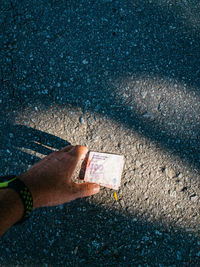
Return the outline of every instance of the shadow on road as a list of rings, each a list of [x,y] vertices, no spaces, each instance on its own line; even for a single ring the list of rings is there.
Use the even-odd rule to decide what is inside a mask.
[[[188,161],[188,164],[199,170],[200,166],[199,155],[199,135],[200,131],[198,115],[200,111],[198,106],[200,81],[199,70],[200,61],[199,50],[200,37],[197,29],[191,27],[179,8],[171,4],[163,5],[140,0],[136,1],[100,1],[96,2],[80,1],[49,1],[39,4],[34,1],[5,3],[1,10],[8,15],[4,17],[1,29],[7,41],[4,47],[5,59],[10,59],[2,63],[2,82],[3,102],[2,115],[12,111],[14,106],[22,111],[31,106],[41,105],[44,110],[48,111],[48,107],[56,103],[61,109],[66,108],[70,105],[79,107],[83,110],[108,116],[112,120],[116,120],[147,137],[181,158]],[[132,81],[129,85],[121,83],[121,88],[119,93],[115,90],[113,84],[126,78]],[[148,111],[156,108],[158,115],[151,116]],[[157,81],[156,85],[147,82],[148,78]],[[146,102],[142,99],[141,94],[147,94]],[[122,96],[124,92],[128,95],[125,101]],[[161,101],[158,100],[157,94],[161,94]],[[142,103],[143,107],[138,107],[138,101]],[[138,79],[143,80],[142,84],[138,83]],[[141,92],[144,86],[147,92]],[[156,105],[150,108],[154,101]],[[129,87],[126,92],[124,87]]]
[[[165,229],[160,230],[160,226],[152,223],[148,223],[145,219],[137,218],[137,214],[131,215],[126,212],[124,213],[115,210],[116,202],[111,209],[89,203],[87,200],[81,199],[57,208],[49,208],[36,210],[33,214],[32,218],[24,225],[13,228],[6,233],[0,241],[1,251],[1,264],[6,265],[27,265],[35,266],[47,264],[53,266],[60,264],[64,266],[111,266],[115,265],[120,266],[147,266],[197,266],[199,260],[197,256],[198,250],[197,239],[183,230],[172,231]]]
[[[41,155],[47,155],[56,150],[58,150],[70,144],[69,142],[60,138],[45,132],[22,125],[17,125],[5,123],[3,128],[1,130],[1,147],[5,150],[1,150],[2,157],[1,166],[1,171],[2,175],[9,174],[19,174],[22,172],[27,170],[27,165],[31,165],[35,163],[41,159]]]
[[[173,5],[164,6],[139,0],[139,1],[47,1],[42,2],[32,1],[5,1],[1,8],[2,20],[1,29],[4,40],[2,47],[1,78],[1,108],[0,113],[4,121],[8,120],[2,127],[1,140],[3,162],[1,168],[4,173],[11,170],[15,173],[24,172],[26,164],[32,164],[39,159],[37,153],[46,154],[69,143],[49,134],[25,126],[9,124],[11,114],[15,111],[22,111],[40,104],[45,111],[55,103],[59,108],[80,107],[83,112],[89,111],[103,115],[137,131],[188,162],[193,167],[200,170],[199,151],[199,122],[196,118],[199,107],[195,107],[194,102],[198,103],[200,95],[199,88],[200,84],[199,67],[200,63],[199,48],[200,39],[198,31],[187,24],[182,15]],[[114,211],[115,202],[112,209],[94,205],[84,200],[79,200],[72,203],[56,208],[35,211],[32,219],[26,225],[11,229],[1,240],[1,262],[6,265],[25,264],[37,265],[44,263],[52,265],[62,261],[67,266],[81,266],[108,265],[127,266],[145,264],[156,266],[174,266],[180,266],[180,262],[186,266],[197,266],[198,262],[196,247],[198,242],[195,237],[184,230],[170,231],[159,230],[159,226],[138,218],[134,220],[137,214],[132,215]],[[143,84],[137,83],[138,79],[143,81],[156,78],[156,88],[147,87],[149,107],[152,94],[157,95],[160,89],[165,104],[165,92],[171,92],[166,96],[174,101],[160,125],[159,119],[144,117],[146,110],[140,110],[137,105],[137,94],[141,95]],[[115,91],[113,84],[126,78],[132,82],[127,91],[127,101],[122,98],[123,91]],[[177,89],[185,100],[190,99],[185,110],[176,114],[176,108],[182,106]],[[166,131],[167,123],[176,123],[178,129]],[[186,127],[185,118],[187,122],[187,133],[185,137],[181,128]],[[38,152],[34,155],[28,155],[28,149]],[[10,150],[4,157],[4,151],[8,146]],[[162,92],[163,84],[167,91]],[[162,106],[158,103],[158,110]],[[14,134],[8,137],[8,133]]]

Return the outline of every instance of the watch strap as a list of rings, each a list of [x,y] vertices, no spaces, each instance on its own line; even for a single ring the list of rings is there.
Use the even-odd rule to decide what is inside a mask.
[[[24,213],[21,219],[15,225],[23,222],[28,219],[31,212],[33,208],[33,199],[30,191],[26,185],[25,185],[23,181],[22,181],[16,177],[17,178],[9,183],[8,184],[8,188],[10,188],[16,191],[19,195],[23,203],[24,209]]]

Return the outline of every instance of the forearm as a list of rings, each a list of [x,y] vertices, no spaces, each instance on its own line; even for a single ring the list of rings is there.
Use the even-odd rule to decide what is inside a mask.
[[[19,220],[20,220],[23,215],[24,209],[23,204],[18,194],[18,193],[11,189],[1,189],[0,192],[0,236],[1,236],[13,225]]]
[[[25,219],[29,215],[31,207],[33,209],[46,206],[54,206],[66,203],[81,197],[86,197],[98,193],[100,189],[99,185],[92,183],[75,183],[72,179],[76,169],[85,157],[88,151],[87,147],[81,146],[67,146],[60,150],[52,153],[34,165],[26,172],[18,177],[25,185],[15,180],[10,182],[10,189],[0,189],[0,236],[4,234],[10,227],[22,218],[25,212]],[[26,190],[21,192],[19,188],[25,188]],[[12,184],[17,193],[11,189]],[[29,196],[27,200],[26,198],[27,191]]]

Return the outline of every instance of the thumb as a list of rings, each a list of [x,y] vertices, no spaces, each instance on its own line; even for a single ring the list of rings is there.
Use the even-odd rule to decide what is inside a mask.
[[[82,183],[80,184],[76,183],[76,197],[79,198],[90,196],[99,192],[100,188],[101,187],[97,184],[93,183],[88,183],[84,182],[86,183]]]

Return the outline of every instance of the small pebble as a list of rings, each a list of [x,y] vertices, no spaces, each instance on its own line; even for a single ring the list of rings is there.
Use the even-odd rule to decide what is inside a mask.
[[[173,178],[177,176],[176,172],[172,169],[168,168],[166,168],[165,171],[166,175],[170,178]]]
[[[59,205],[58,207],[61,211],[64,207],[64,205]]]
[[[181,253],[180,251],[177,251],[177,255],[175,256],[177,256],[177,260],[179,260],[179,262],[182,258]]]
[[[195,255],[198,257],[200,257],[200,251]]]
[[[88,62],[85,58],[82,62],[84,65],[88,64]]]
[[[140,167],[141,165],[141,164],[137,159],[135,163],[136,167]]]
[[[120,200],[120,204],[123,209],[125,207],[125,203],[124,200]]]
[[[154,231],[156,235],[161,236],[162,236],[162,233],[157,230]]]
[[[190,200],[193,201],[197,201],[198,197],[196,194],[194,194],[190,196]]]
[[[84,121],[83,117],[81,117],[80,116],[79,121],[82,125],[84,122]]]

